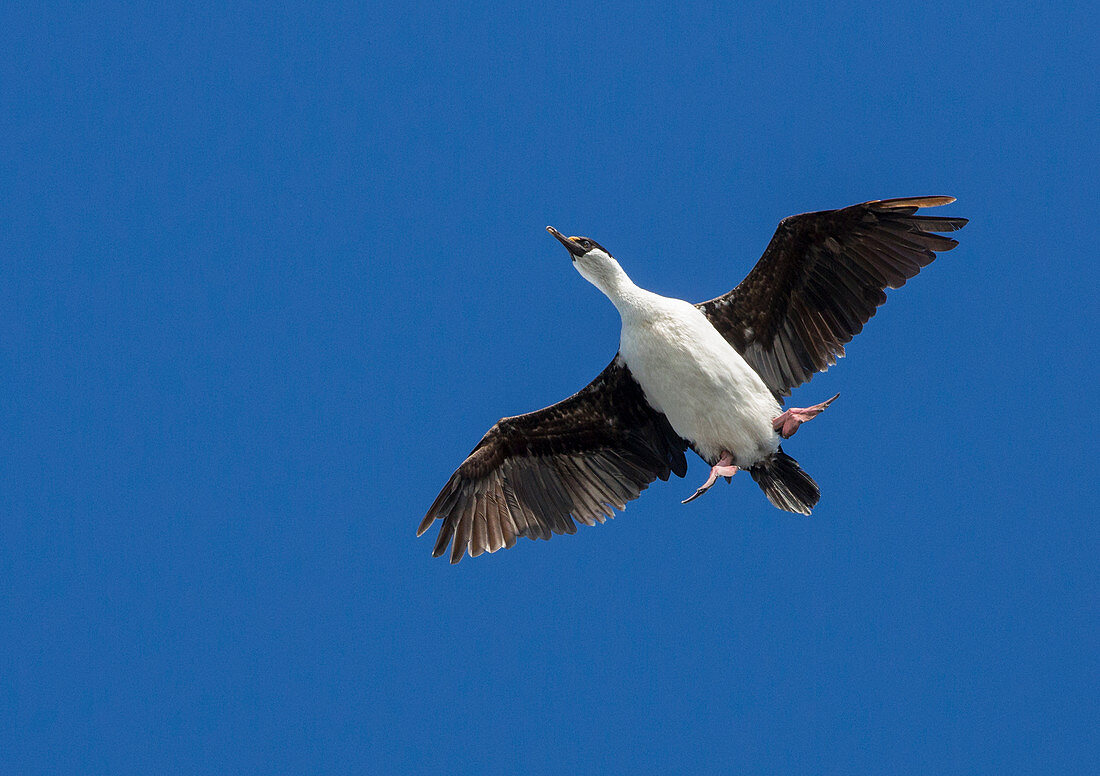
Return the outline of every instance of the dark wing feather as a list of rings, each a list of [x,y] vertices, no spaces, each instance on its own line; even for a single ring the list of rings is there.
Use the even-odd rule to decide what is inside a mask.
[[[934,233],[960,230],[968,219],[918,215],[919,208],[950,204],[954,197],[930,196],[872,201],[837,210],[815,212],[788,217],[781,222],[761,259],[741,284],[727,294],[698,305],[718,331],[734,346],[758,373],[777,397],[790,396],[790,389],[805,382],[844,355],[844,347],[886,300],[885,288],[898,288],[935,258],[935,251],[946,251],[958,245],[956,240]]]
[[[466,551],[472,556],[513,546],[517,537],[549,539],[552,534],[576,533],[576,520],[590,526],[603,521],[641,493],[655,478],[667,479],[670,473],[685,476],[687,464],[684,452],[688,445],[674,432],[665,416],[648,405],[638,384],[618,357],[594,380],[574,396],[542,410],[497,421],[445,485],[418,528],[420,536],[437,520],[443,521],[432,554],[437,557],[450,550],[450,561],[456,564]]]

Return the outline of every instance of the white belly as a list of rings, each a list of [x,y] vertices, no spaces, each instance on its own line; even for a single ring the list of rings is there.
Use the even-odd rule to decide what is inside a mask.
[[[702,313],[686,301],[666,299],[661,313],[638,321],[624,321],[621,343],[623,359],[653,406],[664,413],[677,433],[693,444],[702,457],[713,464],[724,450],[732,453],[736,465],[746,468],[775,451],[781,440],[772,428],[771,420],[780,413],[780,406],[759,376],[713,327]]]

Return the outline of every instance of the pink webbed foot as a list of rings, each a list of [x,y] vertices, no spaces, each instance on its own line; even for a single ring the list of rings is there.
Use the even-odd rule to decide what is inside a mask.
[[[740,468],[733,464],[732,455],[727,451],[722,451],[720,459],[711,469],[710,475],[705,483],[692,495],[681,502],[684,504],[691,502],[707,491],[716,481],[719,476],[725,477],[728,483],[730,479]]]
[[[773,428],[783,438],[790,438],[798,429],[801,424],[815,417],[839,397],[839,393],[825,401],[809,408],[789,408],[773,420]]]

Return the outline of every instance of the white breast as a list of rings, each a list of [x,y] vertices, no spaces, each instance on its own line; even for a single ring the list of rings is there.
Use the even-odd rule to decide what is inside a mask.
[[[676,432],[693,444],[702,457],[714,464],[724,450],[731,452],[737,465],[747,467],[775,451],[780,441],[770,422],[780,413],[779,404],[758,375],[713,327],[702,312],[687,302],[652,295],[644,315],[624,315],[620,351],[626,364],[641,386],[650,404],[665,414]]]

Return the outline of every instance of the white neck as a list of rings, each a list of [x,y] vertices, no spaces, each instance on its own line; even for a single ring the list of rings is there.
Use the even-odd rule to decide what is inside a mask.
[[[616,260],[604,252],[596,250],[577,258],[575,264],[576,270],[610,299],[623,318],[635,317],[645,309],[652,294],[634,284]]]

